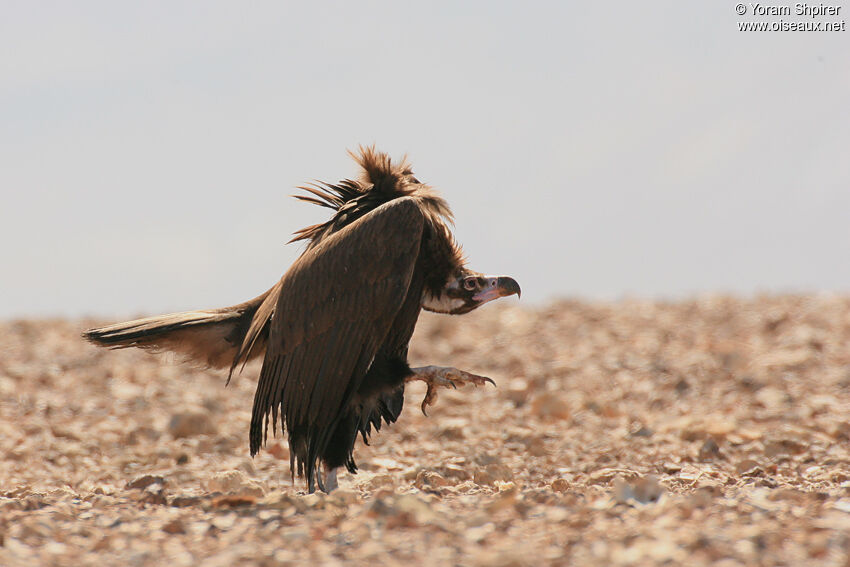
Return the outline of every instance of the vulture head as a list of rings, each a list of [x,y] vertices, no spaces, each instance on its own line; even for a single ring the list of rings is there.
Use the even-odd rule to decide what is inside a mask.
[[[472,271],[465,267],[459,267],[451,276],[444,286],[434,292],[428,291],[424,294],[422,307],[428,311],[447,314],[465,314],[490,301],[515,294],[521,295],[520,285],[512,277],[487,275]]]

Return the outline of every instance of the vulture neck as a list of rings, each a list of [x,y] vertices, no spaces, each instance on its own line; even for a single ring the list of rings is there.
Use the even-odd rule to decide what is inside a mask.
[[[451,297],[446,293],[442,293],[435,295],[426,289],[423,293],[421,306],[424,310],[437,313],[448,314],[452,314],[465,305],[465,301],[461,298]]]

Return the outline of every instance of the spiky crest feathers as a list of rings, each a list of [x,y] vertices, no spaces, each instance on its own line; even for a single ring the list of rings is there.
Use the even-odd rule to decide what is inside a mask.
[[[418,199],[434,225],[450,239],[451,235],[446,223],[453,224],[453,215],[447,203],[437,192],[414,177],[411,166],[406,157],[395,163],[388,154],[376,150],[374,146],[359,146],[359,153],[348,152],[362,169],[358,180],[345,179],[336,184],[316,181],[305,186],[297,187],[310,195],[293,195],[297,199],[335,210],[333,217],[327,222],[309,226],[296,231],[290,242],[309,239],[311,247],[324,237],[338,230],[385,203],[397,198],[412,196]],[[461,259],[459,247],[456,256]]]

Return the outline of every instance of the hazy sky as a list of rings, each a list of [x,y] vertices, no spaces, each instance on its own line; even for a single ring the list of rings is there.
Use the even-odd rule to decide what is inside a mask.
[[[513,275],[523,285],[523,302],[537,304],[554,297],[682,296],[705,292],[850,290],[850,32],[738,32],[737,21],[772,21],[735,14],[735,2],[313,2],[169,2],[3,2],[0,23],[0,259],[3,271],[0,316],[96,315],[106,317],[221,306],[246,300],[273,285],[300,251],[300,245],[284,245],[294,230],[324,218],[326,211],[290,199],[294,186],[313,179],[334,181],[357,173],[345,149],[372,143],[394,155],[410,154],[417,177],[440,189],[455,209],[458,236],[475,270]],[[785,21],[813,21],[787,15]]]

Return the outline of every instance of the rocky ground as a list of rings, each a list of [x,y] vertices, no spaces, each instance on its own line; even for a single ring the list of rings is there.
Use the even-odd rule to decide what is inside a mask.
[[[303,481],[291,482],[286,441],[278,438],[253,460],[248,456],[247,433],[257,367],[250,367],[225,389],[222,372],[193,369],[144,352],[100,350],[81,342],[79,332],[96,321],[8,321],[0,324],[0,565],[73,565],[204,566],[368,563],[372,565],[846,565],[850,540],[850,297],[788,296],[745,300],[716,296],[681,302],[556,303],[540,309],[521,308],[511,299],[459,318],[423,315],[412,344],[413,365],[452,365],[492,377],[500,386],[444,391],[426,419],[418,409],[425,387],[409,386],[406,409],[398,423],[355,451],[362,472],[341,477],[341,488],[331,495],[305,495]]]

